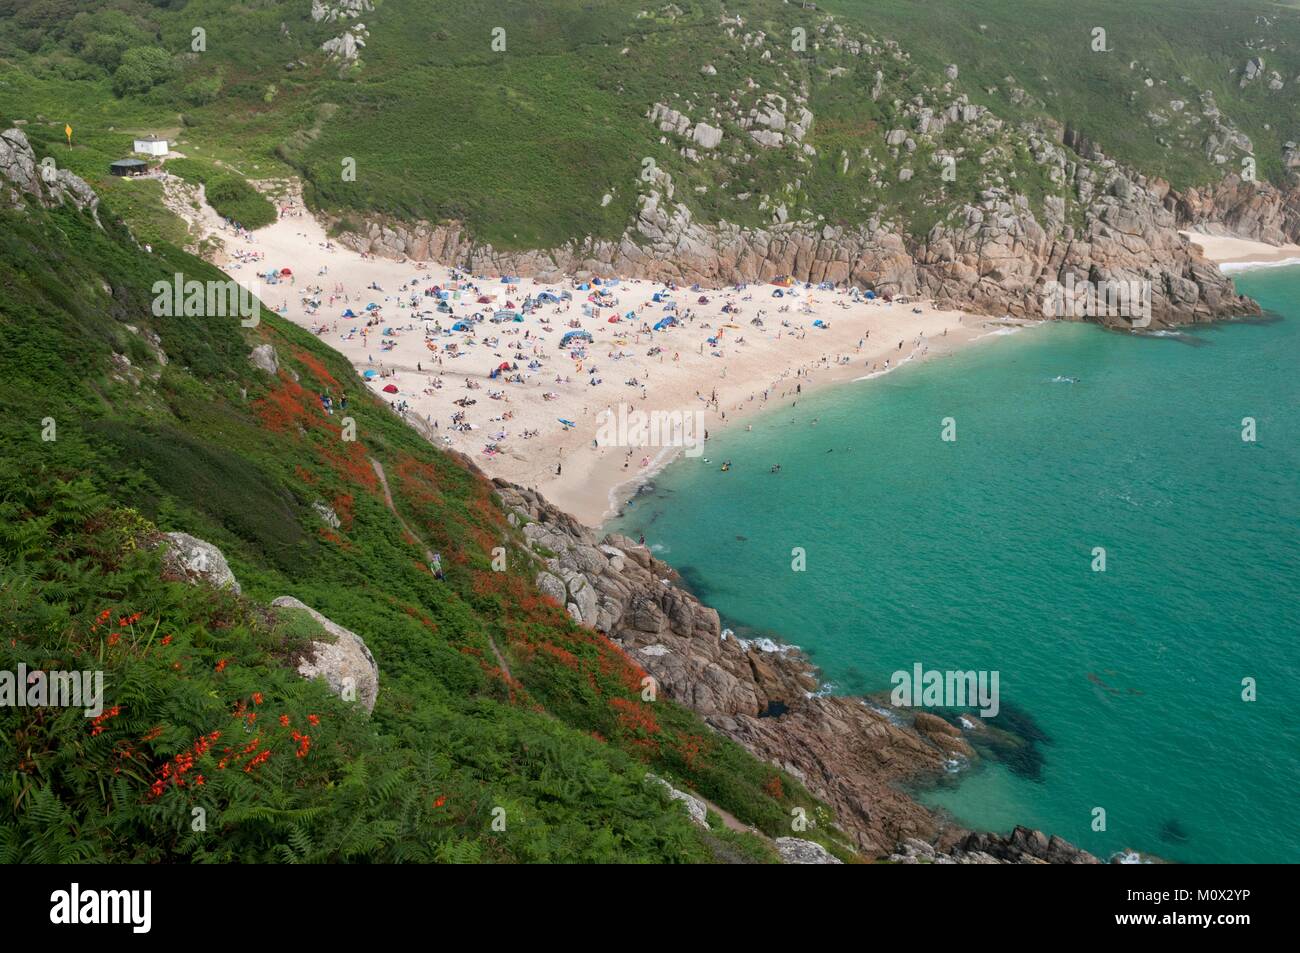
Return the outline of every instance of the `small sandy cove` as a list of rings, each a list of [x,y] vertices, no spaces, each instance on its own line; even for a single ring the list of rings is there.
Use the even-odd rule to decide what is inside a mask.
[[[1225,273],[1248,268],[1273,265],[1300,264],[1300,245],[1295,244],[1273,245],[1235,237],[1204,234],[1192,231],[1181,231],[1182,235],[1201,248],[1206,257],[1220,266]]]
[[[204,205],[194,224],[225,245],[216,260],[234,279],[257,292],[266,306],[312,332],[347,357],[361,375],[352,387],[368,387],[440,444],[465,452],[487,472],[536,489],[589,526],[598,526],[700,432],[662,427],[647,446],[607,444],[616,427],[601,424],[633,410],[678,415],[710,434],[740,426],[755,410],[790,402],[829,382],[859,380],[915,361],[945,355],[1012,322],[934,309],[929,302],[870,299],[858,292],[768,284],[719,289],[675,288],[640,280],[539,284],[529,279],[466,275],[436,264],[371,257],[338,246],[295,196],[279,199],[280,219],[253,234],[235,230]],[[658,331],[651,328],[671,316],[678,324]],[[563,345],[560,339],[571,331],[587,332]]]

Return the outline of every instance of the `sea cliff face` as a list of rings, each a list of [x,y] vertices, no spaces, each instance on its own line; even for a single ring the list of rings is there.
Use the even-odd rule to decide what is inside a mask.
[[[941,777],[954,760],[970,761],[978,757],[957,728],[929,712],[907,719],[857,698],[816,694],[818,675],[799,650],[744,642],[722,628],[718,613],[688,593],[675,571],[633,540],[617,534],[599,537],[532,491],[497,478],[493,482],[510,519],[545,565],[536,577],[539,590],[566,608],[575,621],[603,632],[649,673],[668,697],[698,712],[710,726],[763,759],[791,773],[834,809],[838,823],[865,856],[907,863],[1096,863],[1098,859],[1062,840],[1022,828],[1006,836],[966,832],[915,801],[900,788],[905,784],[921,784]]]
[[[983,192],[978,203],[964,205],[918,240],[876,220],[856,229],[792,222],[757,228],[696,222],[686,204],[674,202],[671,180],[664,174],[641,200],[638,216],[618,241],[577,241],[558,248],[512,252],[476,242],[460,223],[407,223],[375,218],[340,241],[368,253],[442,262],[480,273],[510,273],[556,281],[563,276],[616,275],[710,286],[761,281],[788,274],[805,281],[847,283],[884,293],[930,297],[942,306],[980,313],[1031,317],[1044,315],[1045,289],[1050,282],[1142,282],[1151,290],[1150,327],[1158,328],[1258,313],[1258,305],[1236,292],[1231,282],[1178,229],[1199,226],[1277,244],[1300,238],[1300,186],[1286,190],[1229,177],[1215,187],[1176,193],[1166,183],[1119,167],[1110,161],[1072,162],[1063,147],[1044,141],[1080,200],[1074,217],[1067,216],[1064,200],[1050,198],[1036,211],[1024,197],[1000,188]],[[1131,316],[1101,313],[1088,319],[1119,328],[1135,326]]]

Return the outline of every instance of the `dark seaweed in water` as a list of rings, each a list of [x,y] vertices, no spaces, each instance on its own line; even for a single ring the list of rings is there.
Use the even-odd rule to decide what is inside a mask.
[[[710,586],[697,568],[689,565],[674,566],[686,590],[707,605],[709,594],[715,590]]]
[[[871,681],[860,669],[852,665],[847,665],[840,676],[836,679],[838,686],[842,686],[845,694],[854,695],[866,695],[871,689]]]
[[[995,717],[981,719],[985,730],[965,732],[966,739],[996,760],[1006,765],[1011,772],[1028,780],[1041,781],[1046,758],[1042,746],[1052,743],[1051,739],[1026,711],[1003,700],[999,712]],[[950,721],[957,723],[957,712],[945,712]]]
[[[1189,840],[1190,835],[1182,826],[1177,819],[1169,819],[1162,824],[1160,829],[1159,836],[1161,840],[1170,843],[1184,843]]]

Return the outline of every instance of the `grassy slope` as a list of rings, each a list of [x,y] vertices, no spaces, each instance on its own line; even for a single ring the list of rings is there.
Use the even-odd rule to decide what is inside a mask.
[[[917,4],[907,0],[823,0],[821,8],[895,36],[923,65],[959,64],[964,85],[973,99],[1004,115],[1026,114],[1000,94],[981,94],[986,87],[1001,86],[1007,74],[1046,106],[1046,113],[1076,126],[1115,158],[1183,186],[1211,181],[1218,175],[1201,151],[1158,144],[1162,131],[1146,122],[1147,113],[1181,97],[1195,112],[1196,96],[1180,78],[1187,75],[1198,89],[1211,89],[1219,106],[1253,139],[1261,179],[1279,177],[1281,144],[1300,134],[1300,17],[1274,3],[1251,0],[1091,0],[1087,4],[1061,0],[999,0],[978,4],[955,2]],[[1262,80],[1240,89],[1240,71],[1248,59],[1262,55],[1267,70],[1278,69],[1287,84],[1282,91],[1269,91]],[[1106,29],[1108,54],[1092,51],[1092,29]],[[1275,49],[1259,49],[1259,40],[1266,38]],[[1148,70],[1156,84],[1144,86]]]
[[[0,116],[49,117],[55,139],[68,117],[95,153],[87,171],[98,176],[103,159],[123,151],[133,130],[177,128],[190,157],[221,161],[251,178],[298,170],[307,179],[309,200],[334,211],[388,212],[402,218],[464,218],[477,236],[503,247],[545,246],[587,236],[617,237],[637,205],[641,164],[647,156],[674,175],[678,195],[703,219],[765,224],[772,213],[736,194],[766,195],[795,214],[849,224],[895,212],[917,232],[981,187],[973,176],[948,186],[927,170],[925,151],[912,159],[919,174],[902,186],[882,140],[898,122],[894,100],[908,100],[924,84],[939,85],[947,62],[961,65],[958,89],[1010,121],[1044,114],[1074,124],[1116,158],[1184,185],[1212,181],[1222,174],[1198,146],[1204,125],[1180,126],[1197,108],[1195,89],[1212,89],[1220,108],[1254,141],[1260,177],[1279,179],[1280,143],[1299,137],[1300,16],[1285,7],[1253,0],[1136,0],[997,2],[973,5],[960,0],[825,0],[846,30],[895,39],[914,57],[909,64],[840,54],[811,34],[809,51],[797,56],[787,48],[792,27],[815,28],[823,14],[772,0],[690,0],[676,17],[640,0],[550,0],[465,0],[457,3],[386,0],[364,19],[371,33],[359,66],[341,72],[317,51],[342,26],[310,23],[303,4],[286,0],[234,7],[226,0],[189,0],[180,12],[124,0],[178,57],[176,76],[148,93],[116,98],[104,71],[79,60],[86,52],[54,21],[32,53],[19,45],[21,19],[0,20]],[[748,80],[785,95],[806,82],[817,119],[810,141],[820,154],[802,161],[791,152],[746,148],[744,132],[731,130],[721,152],[738,160],[691,163],[677,153],[684,143],[653,128],[644,116],[652,103],[691,104],[694,119]],[[988,159],[1036,201],[1050,190],[1015,139]],[[721,11],[745,17],[744,32],[765,31],[772,61],[741,53],[717,23]],[[1273,93],[1260,80],[1242,91],[1230,72],[1258,53],[1288,81]],[[863,148],[884,164],[882,187],[869,186]],[[1105,26],[1112,53],[1093,53],[1089,45],[1093,26]],[[207,52],[188,55],[192,25],[207,29]],[[874,103],[868,93],[876,67],[886,72],[886,94]],[[1018,106],[1009,96],[1008,74],[1032,99]],[[506,52],[492,51],[493,28],[506,29]],[[356,181],[343,181],[343,159],[356,159]],[[1154,128],[1146,118],[1162,110],[1173,124]],[[1167,106],[1176,97],[1190,104],[1180,117]],[[964,145],[954,128],[944,145]]]
[[[220,274],[165,242],[146,255],[116,226],[103,233],[81,214],[0,211],[0,614],[0,669],[104,669],[111,716],[97,727],[77,710],[0,708],[0,860],[275,860],[704,861],[717,856],[772,856],[757,840],[722,849],[640,779],[647,767],[692,787],[772,835],[785,833],[793,806],[817,807],[799,785],[710,732],[694,715],[670,703],[639,701],[641,672],[602,639],[575,626],[531,587],[529,558],[482,480],[417,436],[357,385],[347,364],[315,338],[263,311],[261,326],[245,331],[232,318],[154,318],[150,285],[177,272],[203,280]],[[369,720],[289,667],[302,644],[301,620],[278,618],[263,607],[288,593],[364,636],[382,669],[379,705]],[[221,546],[243,586],[244,598],[160,579],[156,531],[184,530]],[[402,519],[442,554],[448,581],[436,582],[382,499],[369,457],[383,462]],[[348,396],[359,439],[346,443],[315,395]],[[247,364],[249,346],[272,342],[286,369],[274,380]],[[337,532],[324,527],[310,507],[328,501],[343,521]],[[490,571],[490,549],[507,546],[510,572]],[[171,362],[161,366],[144,335],[156,333]],[[498,669],[490,640],[505,651],[514,677]],[[207,832],[191,830],[194,808],[206,810]],[[491,829],[497,807],[505,809],[506,830]],[[199,757],[175,783],[186,751]],[[312,738],[303,757],[296,731]],[[270,760],[242,770],[267,748]],[[51,421],[56,440],[40,439]]]

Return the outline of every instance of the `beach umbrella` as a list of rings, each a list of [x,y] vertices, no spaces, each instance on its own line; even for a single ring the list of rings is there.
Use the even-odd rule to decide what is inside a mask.
[[[378,375],[378,371],[372,369],[368,369],[363,373],[363,377],[367,380],[369,380]]]

